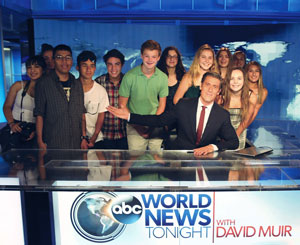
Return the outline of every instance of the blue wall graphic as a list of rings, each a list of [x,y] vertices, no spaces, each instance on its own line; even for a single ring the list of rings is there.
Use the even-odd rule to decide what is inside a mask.
[[[188,68],[198,47],[205,43],[210,44],[216,51],[222,46],[227,46],[232,50],[241,49],[246,51],[248,60],[255,60],[262,63],[264,83],[269,91],[269,95],[257,118],[280,120],[300,120],[300,114],[299,106],[300,100],[300,57],[298,53],[300,49],[300,24],[284,24],[241,26],[201,26],[146,24],[106,24],[93,22],[53,20],[35,20],[35,41],[36,53],[40,52],[41,43],[49,43],[53,45],[64,43],[71,46],[74,53],[74,65],[71,71],[78,77],[75,67],[76,57],[82,50],[91,50],[95,52],[98,58],[97,68],[95,76],[105,73],[105,65],[102,58],[106,51],[113,48],[119,49],[126,57],[126,62],[122,72],[124,72],[141,63],[140,54],[140,46],[145,40],[153,39],[159,42],[163,48],[172,45],[177,46],[182,53],[184,65]]]

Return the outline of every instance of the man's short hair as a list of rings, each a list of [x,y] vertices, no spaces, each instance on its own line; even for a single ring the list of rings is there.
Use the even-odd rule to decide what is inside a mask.
[[[53,58],[55,58],[57,50],[58,51],[69,51],[72,57],[72,51],[70,47],[64,44],[59,44],[61,45],[57,45],[53,50]]]
[[[141,49],[141,54],[143,54],[145,49],[148,49],[152,51],[153,50],[158,50],[159,56],[161,55],[161,47],[159,43],[153,40],[148,40],[142,44]]]
[[[215,78],[219,80],[220,82],[220,88],[221,86],[222,79],[221,75],[215,72],[209,72],[211,71],[207,72],[203,75],[201,82],[202,84],[208,76],[214,77]]]
[[[95,54],[91,51],[82,51],[77,57],[77,66],[80,67],[80,63],[89,60],[95,63],[96,65],[97,58]]]
[[[103,61],[104,59],[105,64],[107,64],[108,59],[112,57],[120,59],[122,65],[124,65],[125,59],[124,55],[118,50],[116,49],[111,49],[113,50],[109,50],[103,57]]]

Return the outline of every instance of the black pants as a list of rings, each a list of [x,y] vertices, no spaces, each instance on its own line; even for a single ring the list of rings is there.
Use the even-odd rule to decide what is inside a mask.
[[[124,138],[116,140],[104,140],[96,142],[94,146],[94,149],[122,149],[127,150],[128,148],[127,138],[125,136]]]

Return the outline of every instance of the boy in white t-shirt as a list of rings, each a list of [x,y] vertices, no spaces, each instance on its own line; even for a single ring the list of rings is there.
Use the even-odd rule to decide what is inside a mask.
[[[82,137],[81,146],[82,149],[97,148],[97,142],[103,140],[103,135],[101,131],[104,119],[104,112],[107,111],[106,108],[109,104],[108,96],[106,90],[92,79],[96,69],[96,57],[94,53],[90,51],[83,51],[78,55],[77,60],[77,66],[76,68],[79,72],[79,79],[82,85],[84,92],[84,104],[86,112],[83,116],[82,124],[83,130],[82,128],[83,133]]]

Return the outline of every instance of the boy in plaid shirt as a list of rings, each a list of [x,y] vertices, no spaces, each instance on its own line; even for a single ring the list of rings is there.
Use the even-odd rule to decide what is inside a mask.
[[[106,53],[103,57],[105,63],[107,67],[107,73],[100,76],[94,80],[101,85],[106,89],[109,99],[109,104],[118,108],[119,104],[119,90],[123,75],[121,71],[125,61],[125,57],[120,51],[116,49],[112,49]],[[105,112],[104,122],[102,129],[104,139],[101,143],[100,148],[105,149],[128,149],[126,133],[126,124],[125,120],[120,119],[114,116],[109,112]]]

